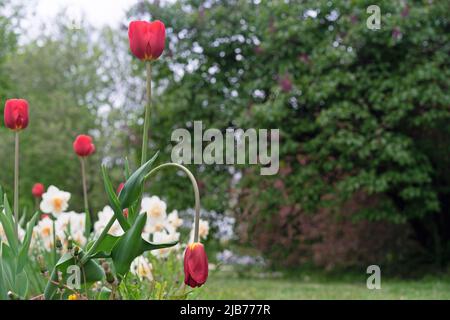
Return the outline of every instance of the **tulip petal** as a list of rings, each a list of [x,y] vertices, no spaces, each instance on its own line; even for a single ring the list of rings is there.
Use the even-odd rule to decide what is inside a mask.
[[[142,60],[146,59],[147,51],[147,47],[149,44],[150,36],[149,27],[149,23],[145,21],[132,21],[129,26],[129,30],[128,32],[130,48],[131,52],[138,58]]]
[[[206,253],[202,244],[198,243],[194,243],[196,244],[192,244],[192,248],[188,258],[188,267],[189,273],[193,280],[194,280],[200,285],[207,281],[208,274],[208,261]]]
[[[157,59],[162,53],[164,49],[165,45],[165,27],[164,25],[161,21],[157,20],[151,23],[150,22],[149,28],[150,36],[149,41],[152,59]]]

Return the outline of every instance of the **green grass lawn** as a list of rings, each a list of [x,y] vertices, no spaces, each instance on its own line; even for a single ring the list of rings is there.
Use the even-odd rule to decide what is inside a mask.
[[[415,280],[381,279],[381,290],[370,290],[366,288],[365,279],[357,280],[335,280],[316,279],[306,276],[289,279],[283,278],[260,279],[256,278],[245,278],[233,276],[225,276],[214,272],[208,280],[207,284],[194,296],[198,299],[450,299],[450,279],[446,277],[426,277],[421,280]]]

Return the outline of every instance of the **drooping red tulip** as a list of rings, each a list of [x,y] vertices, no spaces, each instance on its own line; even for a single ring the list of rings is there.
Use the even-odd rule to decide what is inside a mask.
[[[28,108],[29,110],[28,103],[25,99],[10,99],[5,102],[4,117],[4,122],[7,127],[13,130],[18,131],[24,129],[28,126],[29,119]]]
[[[35,183],[32,188],[32,192],[33,196],[37,198],[41,198],[43,193],[45,192],[45,188],[43,184],[41,183]]]
[[[184,282],[192,288],[199,287],[205,283],[207,279],[208,275],[208,260],[203,244],[196,242],[188,245],[185,252],[184,261],[184,268],[185,278]]]
[[[85,157],[90,155],[95,152],[95,147],[92,141],[92,138],[88,135],[83,135],[83,134],[77,136],[73,144],[73,148],[76,154],[82,157]]]
[[[141,60],[147,61],[148,60],[155,60],[159,58],[163,51],[165,46],[165,26],[161,21],[157,20],[153,22],[141,21],[132,21],[129,26],[128,32],[130,49],[134,56]]]

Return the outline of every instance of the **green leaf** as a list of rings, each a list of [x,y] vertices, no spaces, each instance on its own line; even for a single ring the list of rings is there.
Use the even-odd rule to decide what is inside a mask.
[[[58,272],[61,272],[62,276],[62,281],[65,285],[68,277],[67,272],[67,268],[72,265],[77,265],[77,264],[74,258],[69,252],[63,255],[55,266],[51,274],[51,280],[48,282],[44,292],[44,296],[46,300],[54,299],[58,286],[55,282],[59,281],[58,280]],[[88,260],[81,268],[81,280],[80,282],[83,286],[84,284],[89,285],[97,281],[102,280],[104,276],[104,272],[102,268],[93,260]],[[78,259],[80,259],[84,256],[84,252],[80,251]]]
[[[142,254],[146,251],[170,247],[176,245],[178,241],[167,243],[157,244],[148,242],[142,239],[142,230],[144,229],[147,217],[145,213],[139,215],[133,225],[120,239],[114,247],[111,253],[111,257],[113,261],[115,269],[119,276],[123,276],[128,272],[131,264],[134,259]]]
[[[16,275],[15,284],[15,289],[13,290],[20,298],[25,299],[28,291],[28,283],[29,285],[28,277],[25,271],[22,271]]]
[[[18,241],[15,234],[15,226],[11,209],[7,199],[6,194],[4,196],[4,213],[0,212],[0,222],[2,225],[9,245],[15,254],[19,253],[18,252]]]
[[[115,217],[119,222],[121,226],[124,231],[129,230],[130,226],[126,218],[124,217],[122,208],[121,207],[119,200],[115,192],[107,172],[106,166],[102,165],[102,171],[105,188],[111,205],[114,212]]]
[[[146,214],[142,214],[138,216],[138,217],[132,227],[122,235],[120,239],[114,247],[111,253],[111,256],[117,273],[122,276],[126,274],[128,271],[132,261],[138,256],[142,253],[142,249],[141,234],[145,226],[147,216]]]
[[[0,267],[1,271],[2,285],[5,291],[5,296],[9,290],[15,291],[15,283],[16,275],[14,271],[16,269],[14,259],[15,256],[11,248],[2,241],[0,244]]]
[[[105,287],[102,287],[102,288],[98,295],[97,296],[97,300],[109,300],[110,297],[112,292],[109,288]]]
[[[128,180],[130,176],[130,169],[128,157],[125,157],[125,165],[124,172],[125,180]]]
[[[119,198],[120,204],[122,209],[128,208],[139,199],[140,195],[142,191],[142,186],[146,175],[150,170],[151,166],[158,156],[159,152],[157,152],[152,158],[135,171],[125,183],[123,188],[119,194]]]
[[[28,223],[27,223],[25,236],[21,247],[19,251],[18,259],[17,272],[20,273],[23,269],[27,261],[28,257],[28,253],[32,237],[33,229],[39,216],[39,212],[36,212]]]
[[[109,234],[107,234],[100,243],[95,251],[95,252],[90,253],[92,254],[92,258],[109,258],[112,250],[118,241],[119,241],[120,237],[113,236]],[[90,247],[93,245],[94,241],[91,241],[87,246],[85,251],[89,251]]]

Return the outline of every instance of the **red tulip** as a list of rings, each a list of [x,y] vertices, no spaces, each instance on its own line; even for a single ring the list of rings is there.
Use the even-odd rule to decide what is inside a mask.
[[[124,185],[123,181],[122,183],[120,183],[116,191],[117,194],[119,195],[124,186]]]
[[[5,102],[4,117],[5,126],[13,130],[20,130],[25,129],[28,125],[29,119],[28,108],[28,102],[23,99],[10,99]]]
[[[34,197],[39,198],[43,196],[41,195],[45,192],[45,188],[43,184],[41,183],[36,183],[32,188],[32,193]]]
[[[186,284],[193,288],[199,287],[205,283],[207,279],[208,275],[208,261],[206,253],[202,244],[197,242],[188,245],[185,252],[184,260],[185,284]]]
[[[95,147],[90,136],[86,135],[78,135],[75,140],[73,144],[73,148],[76,154],[82,157],[85,157],[90,155],[95,152]]]
[[[157,20],[153,22],[141,21],[132,21],[129,26],[128,34],[129,38],[130,49],[134,56],[141,60],[157,60],[163,51],[165,46],[165,26],[161,21]]]

